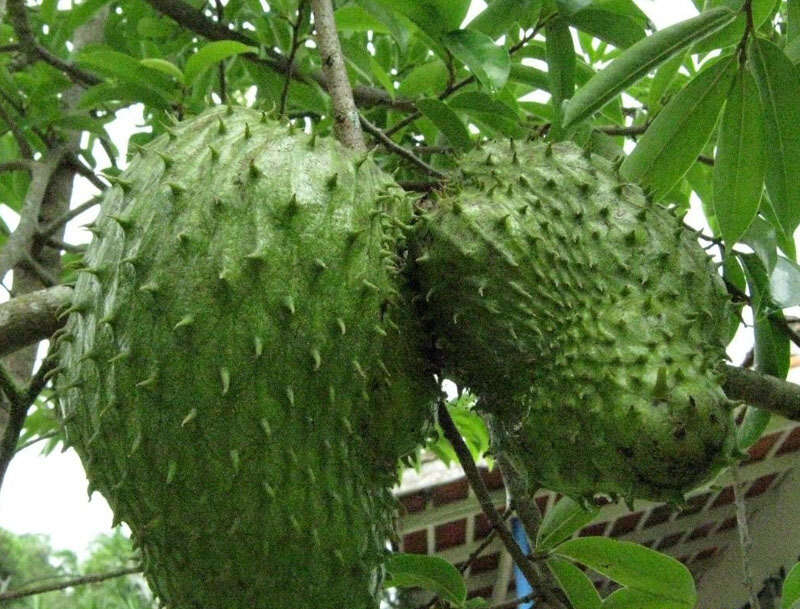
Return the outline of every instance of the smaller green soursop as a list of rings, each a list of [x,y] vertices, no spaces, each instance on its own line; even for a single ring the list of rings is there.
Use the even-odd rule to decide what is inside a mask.
[[[66,331],[60,338],[61,371],[56,381],[68,439],[80,454],[92,486],[106,497],[118,520],[126,521],[142,551],[146,577],[163,602],[173,609],[294,609],[298,607],[361,609],[376,607],[380,565],[396,504],[390,494],[398,458],[420,440],[437,388],[415,346],[422,335],[409,311],[398,267],[397,240],[413,209],[401,189],[368,158],[345,149],[333,140],[297,132],[250,109],[219,107],[179,124],[144,148],[106,195],[75,291]]]
[[[481,397],[479,405],[490,417],[497,446],[533,483],[580,498],[602,493],[657,500],[675,500],[730,460],[733,443],[731,406],[719,386],[728,328],[727,295],[712,263],[674,213],[649,201],[639,188],[622,180],[611,163],[568,142],[554,145],[491,143],[459,160],[461,175],[440,197],[434,210],[419,218],[413,249],[420,310],[435,338],[444,374]]]

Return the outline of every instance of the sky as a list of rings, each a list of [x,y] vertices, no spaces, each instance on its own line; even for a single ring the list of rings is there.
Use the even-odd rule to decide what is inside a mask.
[[[107,504],[99,493],[94,493],[90,502],[87,495],[87,482],[77,455],[72,449],[62,453],[57,450],[46,457],[40,454],[41,446],[35,445],[20,452],[11,462],[0,495],[0,527],[19,533],[40,533],[48,535],[54,548],[71,550],[82,556],[87,555],[88,543],[99,534],[111,532],[112,516]],[[697,14],[691,0],[673,0],[667,2],[652,0],[637,0],[636,3],[659,29]],[[118,146],[121,158],[125,159],[127,138],[141,123],[141,115],[137,108],[120,111],[117,119],[108,125],[109,134]],[[68,227],[68,241],[75,243],[88,241],[91,235],[79,226],[91,221],[96,210],[77,217]],[[81,178],[76,183],[73,204],[77,205],[95,194],[88,182]],[[0,212],[12,230],[16,224],[16,218],[0,205]],[[485,7],[483,0],[474,0],[467,21]],[[99,161],[104,158],[104,154],[98,146],[95,153]],[[702,213],[692,212],[695,219],[702,218]]]

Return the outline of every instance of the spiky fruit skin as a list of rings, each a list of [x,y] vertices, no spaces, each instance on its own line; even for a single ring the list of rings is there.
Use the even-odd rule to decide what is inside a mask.
[[[57,384],[68,437],[81,456],[92,485],[106,496],[118,520],[127,521],[143,553],[145,573],[160,598],[174,609],[230,609],[320,607],[351,609],[375,607],[379,563],[395,506],[390,494],[396,459],[419,439],[435,389],[413,346],[416,330],[394,282],[396,228],[410,217],[411,207],[399,188],[368,158],[356,156],[332,140],[314,138],[269,121],[252,110],[216,108],[177,126],[143,150],[107,195],[75,290],[74,305],[60,347],[63,370]]]
[[[602,493],[669,501],[707,478],[730,457],[733,446],[731,408],[719,385],[727,331],[727,297],[710,260],[672,212],[649,201],[638,187],[625,183],[608,160],[587,154],[570,142],[552,145],[495,143],[467,155],[459,163],[464,176],[439,199],[436,209],[420,219],[413,249],[421,298],[420,305],[438,345],[446,374],[481,397],[480,406],[492,417],[498,446],[532,482],[579,498]]]

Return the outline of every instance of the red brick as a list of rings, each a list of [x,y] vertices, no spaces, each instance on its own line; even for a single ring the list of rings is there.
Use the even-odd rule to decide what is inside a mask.
[[[427,554],[427,531],[424,529],[404,535],[403,538],[403,552],[417,554]]]
[[[439,525],[434,528],[435,534],[435,548],[437,552],[448,548],[464,544],[466,540],[466,519],[462,519],[457,521]]]

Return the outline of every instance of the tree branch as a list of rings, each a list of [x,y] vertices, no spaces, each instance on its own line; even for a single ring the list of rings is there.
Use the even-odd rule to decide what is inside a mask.
[[[8,113],[2,105],[0,105],[0,118],[6,123],[16,142],[21,155],[27,159],[33,159],[33,152],[20,126]]]
[[[485,514],[513,559],[529,583],[533,586],[540,584],[541,578],[534,568],[533,564],[522,551],[503,522],[502,517],[494,506],[488,491],[469,450],[463,440],[447,410],[445,403],[440,400],[438,407],[438,421],[446,437],[450,442],[454,449],[464,470],[466,476]],[[556,598],[552,596],[552,591],[544,585],[543,593],[548,594],[548,600],[556,607],[563,609],[563,604]]]
[[[245,44],[258,47],[260,43],[248,36],[209,19],[201,12],[182,0],[145,0],[161,13],[172,18],[184,27],[211,40],[235,40]],[[292,69],[282,55],[269,48],[264,48],[264,52],[268,55],[269,59],[261,59],[253,54],[242,55],[245,59],[264,65],[282,74],[289,74],[294,78],[302,82],[314,81],[327,90],[328,84],[324,75],[319,72],[313,72],[309,76]],[[357,86],[353,88],[353,96],[360,106],[366,107],[382,105],[405,111],[413,111],[415,107],[412,101],[401,99],[392,99],[388,93],[375,87]]]
[[[726,378],[723,384],[723,388],[729,399],[740,400],[752,406],[758,407],[792,420],[800,421],[800,386],[785,381],[771,376],[746,369],[728,365],[726,369]]]
[[[0,437],[0,489],[2,489],[3,480],[9,465],[16,452],[16,446],[25,421],[30,403],[23,399],[22,390],[11,390],[16,386],[10,374],[4,367],[0,367],[0,373],[3,378],[3,385],[9,407],[8,419]]]
[[[43,239],[48,238],[54,234],[63,226],[72,219],[94,206],[99,204],[101,199],[99,195],[70,210],[44,227],[39,231],[38,236]]]
[[[356,151],[365,151],[366,147],[357,110],[348,76],[335,22],[332,0],[311,0],[314,17],[317,44],[321,59],[323,73],[328,84],[328,91],[332,102],[334,118],[334,131],[337,139],[347,147]]]
[[[0,173],[15,171],[26,171],[31,172],[35,162],[25,159],[17,159],[15,160],[7,161],[0,164]]]
[[[72,288],[61,285],[16,297],[0,305],[0,358],[49,337],[65,323],[64,319],[58,320],[58,314],[71,303]]]
[[[412,152],[393,141],[380,129],[371,123],[364,117],[360,115],[360,121],[366,131],[377,138],[387,149],[410,161],[427,173],[439,179],[445,179],[446,175],[433,167],[418,157]]]
[[[99,84],[101,80],[92,74],[81,69],[63,60],[38,43],[33,35],[27,15],[24,0],[8,0],[8,13],[16,34],[19,40],[19,48],[27,56],[30,61],[35,61],[39,59],[64,72],[75,82],[87,85]]]
[[[5,245],[0,252],[0,278],[4,275],[21,261],[29,250],[32,240],[38,229],[39,214],[51,178],[64,157],[65,151],[63,147],[59,147],[48,152],[42,162],[34,166],[31,179],[17,228],[11,235]]]
[[[740,479],[738,463],[731,466],[733,481],[733,486],[736,509],[736,518],[742,556],[742,568],[743,582],[750,596],[750,609],[760,609],[760,605],[756,588],[754,584],[751,566],[752,556],[752,546],[753,542],[749,530],[745,500],[743,493],[743,485]]]
[[[280,117],[286,115],[288,97],[291,81],[291,74],[294,70],[294,65],[296,54],[302,43],[302,39],[300,33],[303,23],[308,19],[308,15],[306,14],[307,0],[300,0],[298,4],[296,20],[292,23],[292,37],[291,48],[287,63],[288,63],[288,68],[281,93],[278,113]]]
[[[136,566],[134,567],[128,567],[105,573],[86,575],[61,582],[43,585],[22,590],[16,590],[0,594],[0,601],[8,601],[71,587],[99,582],[113,578],[138,573],[142,571],[142,566]]]

